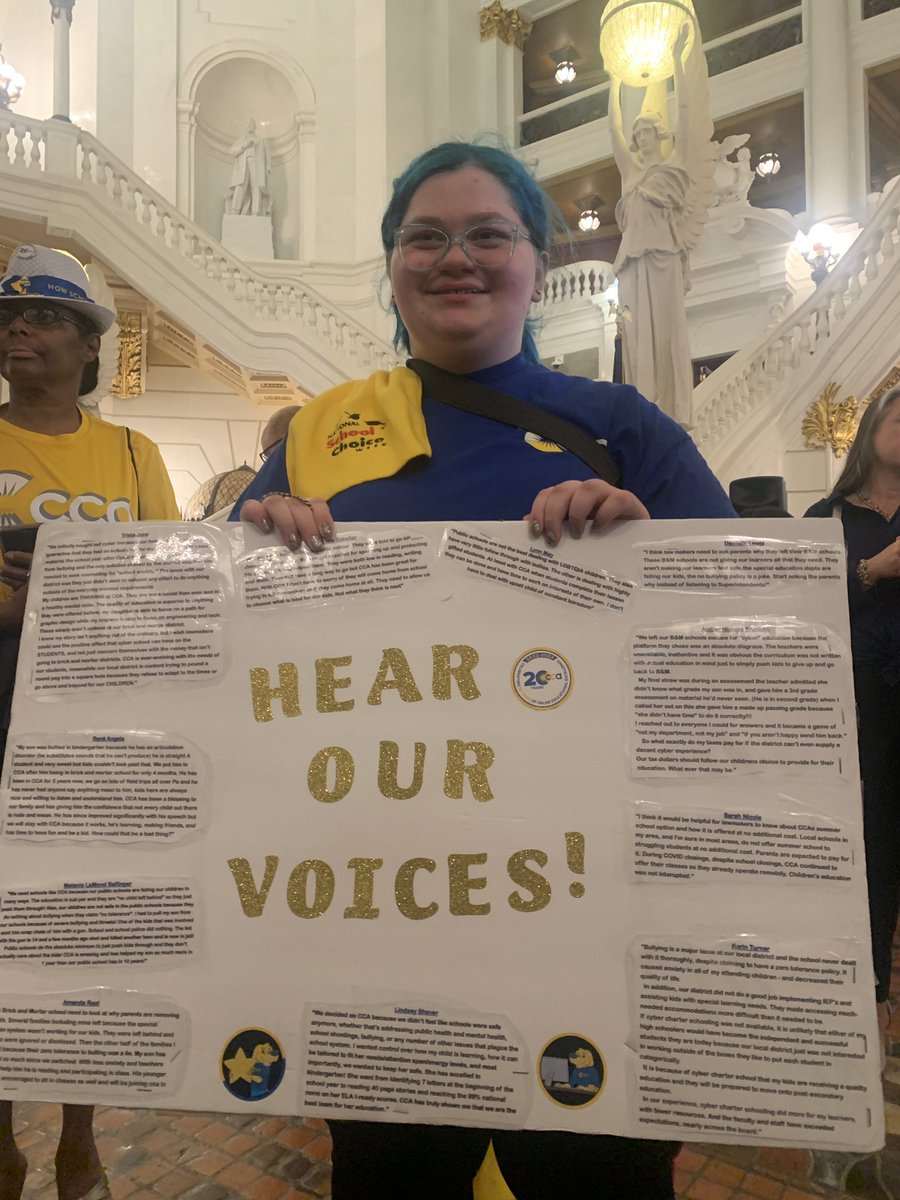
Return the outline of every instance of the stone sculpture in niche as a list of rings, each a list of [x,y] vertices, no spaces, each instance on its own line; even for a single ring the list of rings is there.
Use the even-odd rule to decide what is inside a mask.
[[[246,130],[229,149],[234,161],[230,183],[226,197],[226,213],[236,215],[267,216],[271,214],[271,198],[267,188],[270,166],[270,161],[267,140],[257,135],[255,119],[248,122]]]

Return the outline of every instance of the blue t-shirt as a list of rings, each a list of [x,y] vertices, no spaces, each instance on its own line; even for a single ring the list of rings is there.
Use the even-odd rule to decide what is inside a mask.
[[[594,1087],[599,1089],[600,1085],[600,1079],[599,1072],[595,1066],[588,1067],[572,1068],[570,1075],[570,1086],[574,1088],[579,1087]]]
[[[426,395],[421,404],[433,456],[411,462],[396,475],[355,485],[333,496],[328,504],[335,521],[519,520],[530,511],[537,492],[564,481],[595,478],[594,472],[575,455],[554,449],[520,429],[450,407]],[[619,485],[639,496],[653,518],[710,518],[735,516],[730,502],[689,436],[673,421],[631,387],[567,376],[519,356],[471,375],[473,380],[573,421],[605,444],[623,472]],[[238,519],[243,500],[275,491],[289,491],[284,442],[269,458],[236,504],[230,519]]]

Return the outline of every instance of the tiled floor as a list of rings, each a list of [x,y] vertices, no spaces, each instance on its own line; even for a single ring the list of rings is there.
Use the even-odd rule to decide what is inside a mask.
[[[248,1115],[192,1114],[161,1111],[97,1108],[95,1124],[100,1152],[108,1172],[114,1200],[320,1200],[330,1196],[329,1138],[322,1121]],[[684,1148],[676,1163],[676,1187],[680,1200],[845,1200],[849,1197],[864,1197],[868,1200],[900,1200],[900,1008],[891,1027],[895,1050],[884,1079],[889,1142],[881,1153],[857,1161],[847,1156],[788,1149],[692,1145]],[[53,1160],[59,1127],[59,1105],[16,1104],[17,1139],[30,1164],[24,1200],[55,1200]],[[510,1193],[487,1180],[478,1200],[504,1200]],[[900,967],[900,955],[895,960],[895,975]]]

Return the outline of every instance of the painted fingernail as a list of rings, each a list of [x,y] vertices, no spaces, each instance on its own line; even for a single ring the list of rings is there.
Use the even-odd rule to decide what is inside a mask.
[[[582,534],[582,529],[576,526],[570,525],[569,528],[570,536],[575,539],[581,538]]]
[[[325,541],[329,542],[334,540],[334,527],[330,524],[324,524],[322,527],[322,535]]]
[[[539,536],[542,530],[541,523],[537,520],[532,520],[530,527],[531,534],[535,536]]]
[[[317,535],[313,535],[309,540],[310,547],[315,550],[321,550],[324,544],[321,537]]]
[[[547,529],[544,535],[545,540],[548,544],[552,545],[556,543],[558,539],[556,534],[553,530]]]
[[[296,551],[301,547],[301,540],[299,536],[296,532],[291,532],[287,539],[287,545],[291,550]]]
[[[272,521],[268,517],[264,517],[260,522],[263,532],[267,533],[271,533],[273,528]]]

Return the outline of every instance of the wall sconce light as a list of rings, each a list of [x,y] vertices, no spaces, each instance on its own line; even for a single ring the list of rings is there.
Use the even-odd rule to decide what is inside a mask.
[[[574,62],[579,56],[573,46],[567,45],[558,50],[550,52],[550,55],[557,64],[555,75],[556,81],[561,84],[567,84],[573,82],[576,76],[576,70]]]
[[[779,173],[782,165],[780,157],[777,152],[768,152],[760,156],[755,169],[756,173],[759,177],[764,179],[771,178]]]
[[[575,206],[579,213],[578,222],[578,228],[583,232],[594,232],[600,227],[601,221],[599,210],[603,207],[604,202],[600,196],[594,193],[575,200]]]
[[[9,64],[0,52],[0,108],[8,108],[20,98],[24,89],[27,80]],[[2,44],[0,44],[0,50],[2,50]]]

